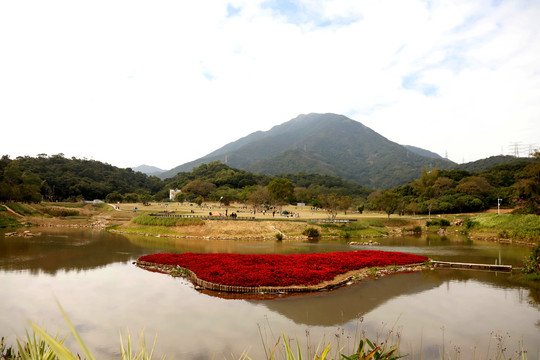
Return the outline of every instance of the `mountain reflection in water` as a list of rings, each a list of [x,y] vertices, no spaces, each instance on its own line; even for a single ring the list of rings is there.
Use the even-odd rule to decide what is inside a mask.
[[[524,340],[530,359],[538,358],[538,339],[540,319],[540,296],[537,288],[516,283],[509,274],[476,271],[438,270],[388,276],[375,280],[364,281],[330,291],[282,297],[271,300],[228,300],[196,291],[189,281],[139,269],[131,263],[141,255],[162,252],[296,253],[342,251],[352,251],[362,249],[339,240],[322,240],[318,242],[232,241],[156,238],[140,236],[126,236],[104,232],[70,229],[37,229],[44,234],[31,238],[5,238],[0,235],[0,283],[3,293],[0,309],[0,336],[23,335],[27,320],[44,325],[50,332],[64,334],[65,325],[53,298],[58,298],[87,344],[96,351],[99,358],[118,357],[118,332],[127,329],[133,334],[145,330],[148,340],[157,334],[156,353],[172,358],[195,359],[238,355],[247,349],[251,358],[265,358],[257,325],[263,324],[279,335],[282,331],[304,343],[303,335],[308,329],[316,346],[320,341],[332,339],[334,346],[337,327],[354,335],[359,319],[363,315],[362,330],[376,337],[382,324],[397,324],[403,329],[402,348],[406,352],[423,345],[423,359],[439,359],[442,329],[446,338],[462,348],[463,358],[469,358],[471,348],[476,347],[484,354],[492,332],[507,331],[513,336],[508,348],[513,349],[517,340]],[[507,264],[518,264],[528,252],[529,248],[474,241],[461,237],[424,237],[377,238],[381,245],[370,249],[410,252],[436,257],[440,260],[494,262],[499,260]],[[72,341],[68,346],[78,349]]]

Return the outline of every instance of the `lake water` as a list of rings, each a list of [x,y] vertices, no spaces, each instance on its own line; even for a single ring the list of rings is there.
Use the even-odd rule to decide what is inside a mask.
[[[29,238],[0,237],[0,336],[8,336],[8,342],[14,344],[16,334],[23,338],[30,321],[42,326],[51,334],[67,334],[67,327],[55,299],[60,303],[86,343],[100,359],[119,358],[119,339],[129,331],[133,342],[138,342],[143,331],[149,348],[156,341],[155,355],[176,359],[238,359],[244,350],[252,359],[266,359],[264,342],[271,350],[283,332],[294,343],[298,340],[304,355],[330,343],[333,350],[344,347],[352,350],[355,338],[366,333],[372,339],[399,338],[401,352],[415,359],[439,359],[442,351],[456,358],[487,358],[502,340],[507,356],[513,356],[522,343],[527,350],[529,359],[540,359],[540,290],[514,283],[508,274],[481,271],[439,270],[389,276],[365,281],[331,291],[269,299],[226,299],[215,293],[202,293],[194,289],[189,281],[137,268],[132,262],[142,255],[160,252],[300,253],[360,250],[367,247],[352,246],[341,240],[312,242],[193,240],[122,236],[105,232],[82,230],[40,230],[41,236]],[[442,237],[430,236],[377,239],[382,245],[368,248],[416,253],[440,260],[494,264],[499,263],[519,266],[530,248],[471,240],[464,237]],[[71,349],[81,351],[69,336],[66,342]]]

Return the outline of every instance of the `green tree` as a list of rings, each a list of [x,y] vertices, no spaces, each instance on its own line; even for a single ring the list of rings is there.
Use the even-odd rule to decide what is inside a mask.
[[[439,177],[435,182],[433,186],[434,190],[434,195],[437,197],[442,195],[454,188],[454,181],[451,179],[447,177]]]
[[[135,203],[139,202],[139,195],[135,193],[128,193],[124,195],[124,201],[128,203]]]
[[[210,193],[216,189],[216,185],[210,182],[196,179],[192,181],[187,184],[182,188],[182,192],[195,195],[200,196],[204,198],[207,197]]]
[[[267,186],[269,192],[273,201],[278,205],[290,203],[293,197],[294,193],[294,186],[289,179],[280,178],[276,178],[270,182]]]
[[[262,205],[266,204],[270,204],[271,200],[271,195],[267,188],[268,187],[258,186],[257,185],[256,189],[247,195],[247,202],[249,203],[256,208],[257,208]]]
[[[439,172],[437,167],[433,169],[429,169],[428,167],[424,167],[421,173],[421,177],[413,182],[413,187],[417,195],[424,198],[430,198],[434,196],[434,190],[433,188],[435,184],[438,177]]]
[[[484,177],[476,176],[473,176],[462,179],[456,187],[457,191],[464,194],[476,196],[487,196],[491,192],[493,188],[489,183]]]
[[[400,195],[396,193],[390,191],[386,191],[380,195],[376,196],[372,201],[375,207],[383,211],[388,215],[388,219],[390,219],[390,215],[394,213],[399,208],[400,204]]]
[[[422,209],[421,208],[417,202],[413,201],[406,206],[406,211],[411,214],[412,213],[414,217],[417,213],[420,213]]]
[[[174,201],[181,202],[181,203],[185,201],[186,197],[186,195],[182,192],[180,192],[176,194],[174,198]]]
[[[514,184],[515,194],[515,204],[519,207],[519,211],[525,213],[540,214],[540,161],[536,161],[528,165],[523,171],[520,179]],[[540,153],[536,152],[535,157],[540,160]]]
[[[112,191],[114,192],[108,194],[105,198],[105,201],[109,203],[116,203],[123,202],[124,198],[119,192],[115,191]]]
[[[22,172],[18,161],[11,161],[5,168],[4,170],[3,177],[6,182],[11,185],[16,185],[22,182],[21,181]]]
[[[332,193],[328,194],[320,194],[317,198],[319,202],[321,207],[327,212],[328,216],[331,220],[335,220],[337,216],[337,211],[339,206],[338,203],[338,198],[336,194]]]
[[[294,196],[295,198],[298,202],[307,203],[313,198],[312,194],[307,188],[303,187],[298,187],[294,188]]]
[[[339,200],[338,201],[338,205],[341,210],[343,210],[345,215],[346,215],[349,208],[353,205],[354,201],[350,196],[341,196]]]
[[[239,191],[231,188],[227,185],[228,186],[223,186],[218,188],[213,192],[209,196],[211,200],[217,201],[220,202],[226,206],[229,206],[232,201],[237,201],[239,198]]]

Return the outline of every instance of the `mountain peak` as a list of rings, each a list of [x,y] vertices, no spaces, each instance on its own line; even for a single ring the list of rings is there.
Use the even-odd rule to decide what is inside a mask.
[[[148,175],[158,175],[166,171],[157,167],[144,164],[142,165],[140,165],[134,168],[131,169],[136,172],[141,172]]]
[[[267,131],[253,133],[227,145],[201,158],[173,169],[161,175],[160,177],[171,177],[182,171],[190,171],[193,167],[213,161],[222,161],[235,168],[271,175],[302,172],[338,176],[374,188],[383,188],[396,186],[417,178],[423,166],[435,166],[435,159],[421,155],[387,139],[364,125],[343,115],[328,113],[312,113],[300,115]],[[453,164],[445,159],[436,159],[440,168],[445,168]]]

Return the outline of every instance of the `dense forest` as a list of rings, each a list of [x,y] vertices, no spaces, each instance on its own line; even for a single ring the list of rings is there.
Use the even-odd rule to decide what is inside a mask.
[[[181,172],[172,178],[164,180],[128,169],[122,169],[98,161],[74,158],[68,159],[61,154],[49,156],[43,154],[36,157],[19,157],[13,160],[5,155],[0,160],[0,201],[38,202],[75,201],[100,199],[109,202],[132,202],[169,201],[169,189],[181,189],[174,200],[200,202],[208,200],[229,203],[235,201],[252,203],[255,207],[302,202],[308,205],[330,209],[334,212],[340,209],[344,211],[366,209],[405,214],[454,213],[480,211],[497,206],[510,207],[525,213],[540,213],[540,153],[536,153],[534,160],[494,166],[483,171],[447,170],[424,167],[419,178],[411,182],[385,191],[369,189],[359,184],[329,175],[299,173],[274,176],[262,175],[233,168],[218,161],[202,164],[189,172]]]
[[[67,159],[61,154],[49,156],[42,154],[35,158],[31,157],[19,157],[12,161],[8,156],[3,156],[0,160],[0,200],[9,201],[9,200],[30,202],[49,201],[74,201],[100,199],[105,199],[107,195],[115,191],[124,194],[132,192],[150,195],[155,194],[164,187],[162,181],[156,177],[151,177],[139,172],[135,172],[130,169],[122,169],[98,161],[73,158]]]
[[[535,161],[526,161],[494,166],[485,171],[471,172],[464,170],[444,170],[424,168],[420,178],[403,186],[399,186],[384,192],[379,191],[370,194],[368,204],[372,209],[383,210],[390,214],[395,212],[415,214],[476,212],[499,206],[510,208],[515,208],[515,212],[540,214],[540,152],[534,155]]]
[[[178,195],[178,200],[198,201],[211,200],[228,202],[233,201],[248,201],[248,195],[258,189],[267,187],[276,177],[256,174],[233,168],[219,162],[203,164],[189,172],[181,172],[172,178],[164,180],[128,169],[122,169],[98,161],[74,158],[68,159],[61,154],[49,156],[44,154],[37,157],[18,157],[12,160],[5,154],[0,160],[0,201],[41,202],[76,201],[100,199],[110,202],[143,202],[169,200],[169,189],[182,189],[182,193]],[[334,177],[314,174],[282,175],[293,189],[292,193],[287,195],[286,201],[295,201],[294,192],[300,193],[305,190],[303,198],[306,202],[320,193],[337,193],[345,195],[366,197],[372,191],[357,184]]]

